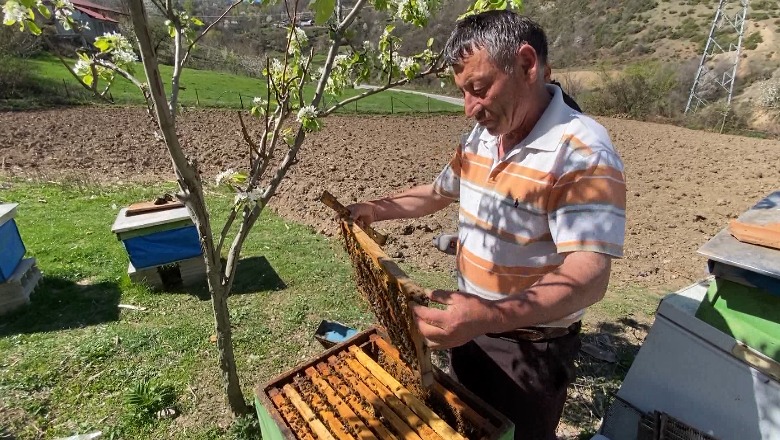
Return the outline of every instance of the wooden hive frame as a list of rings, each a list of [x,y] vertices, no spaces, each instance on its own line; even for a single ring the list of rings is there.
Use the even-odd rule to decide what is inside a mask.
[[[356,439],[441,440],[508,440],[514,437],[513,425],[507,419],[439,370],[434,369],[432,385],[426,389],[425,397],[419,397],[399,382],[398,376],[414,374],[402,360],[398,351],[379,335],[378,328],[372,328],[326,351],[315,359],[281,375],[255,390],[255,401],[264,440],[289,439],[327,439],[350,440]]]
[[[433,384],[433,373],[430,350],[427,346],[414,321],[410,303],[427,304],[427,297],[423,289],[410,280],[406,273],[358,226],[348,221],[341,221],[341,234],[345,241],[345,247],[352,261],[358,288],[369,303],[380,324],[386,331],[392,344],[399,350],[401,359],[415,371],[417,382],[424,388]]]

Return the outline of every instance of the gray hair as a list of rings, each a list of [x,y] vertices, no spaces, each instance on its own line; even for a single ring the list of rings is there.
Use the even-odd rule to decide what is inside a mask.
[[[541,26],[529,18],[506,10],[495,10],[469,16],[457,22],[444,48],[444,60],[447,65],[459,64],[465,57],[469,56],[476,50],[485,49],[493,62],[507,73],[511,73],[519,49],[525,42],[535,49],[540,65],[546,63],[548,54],[547,38]]]

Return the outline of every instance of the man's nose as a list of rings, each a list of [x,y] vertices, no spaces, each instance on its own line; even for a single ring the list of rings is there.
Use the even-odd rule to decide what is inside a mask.
[[[482,107],[478,99],[472,95],[467,92],[464,96],[464,110],[467,117],[472,118],[476,116],[482,109]]]

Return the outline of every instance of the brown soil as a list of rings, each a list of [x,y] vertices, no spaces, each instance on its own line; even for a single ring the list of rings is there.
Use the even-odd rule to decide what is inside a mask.
[[[614,263],[612,287],[634,286],[658,292],[682,286],[705,276],[705,259],[695,251],[733,218],[780,185],[780,142],[694,131],[678,127],[616,119],[602,119],[625,162],[628,187],[626,257]],[[300,162],[290,173],[269,207],[285,217],[311,225],[317,231],[333,236],[337,229],[330,210],[316,200],[325,188],[346,204],[432,181],[452,154],[460,134],[471,125],[461,116],[387,116],[329,117],[322,132],[312,135],[300,153]],[[0,165],[3,174],[31,177],[65,176],[106,182],[168,180],[174,178],[164,145],[155,140],[150,119],[139,109],[93,107],[42,111],[0,113]],[[180,117],[185,151],[197,159],[204,177],[210,182],[217,173],[228,168],[241,169],[247,155],[235,113],[215,110],[188,112]],[[432,216],[416,220],[395,221],[376,225],[392,237],[385,249],[390,256],[425,269],[452,270],[452,259],[431,247],[431,239],[439,233],[455,231],[456,210],[454,206]]]

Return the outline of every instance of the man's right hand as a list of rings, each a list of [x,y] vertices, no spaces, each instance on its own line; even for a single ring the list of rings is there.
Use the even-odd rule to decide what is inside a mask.
[[[358,226],[363,227],[371,225],[376,219],[375,205],[371,202],[362,202],[347,206],[347,208],[350,212],[350,217]]]

